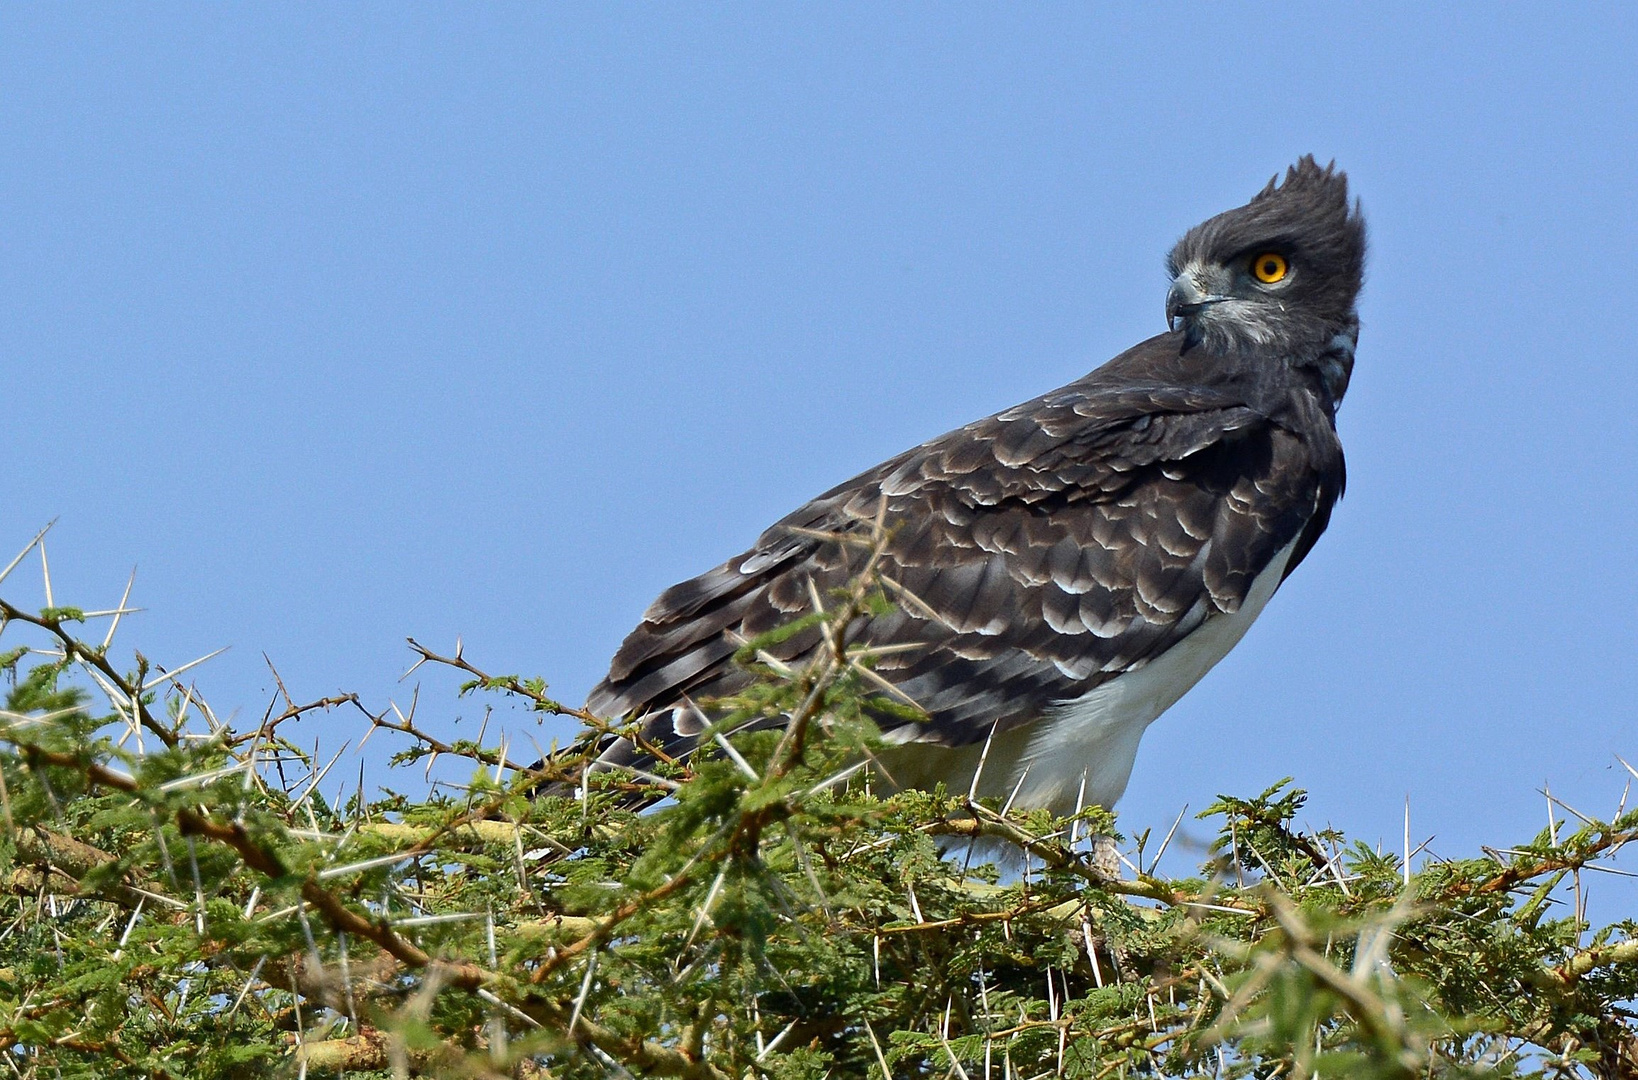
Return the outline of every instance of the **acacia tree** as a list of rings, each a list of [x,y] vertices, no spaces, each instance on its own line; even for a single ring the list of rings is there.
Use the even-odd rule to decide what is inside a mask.
[[[1118,824],[1096,807],[1064,820],[944,790],[879,796],[870,785],[879,684],[843,631],[888,605],[868,572],[802,621],[822,628],[830,648],[800,671],[770,661],[754,641],[738,657],[759,679],[720,707],[718,754],[677,761],[654,747],[652,770],[587,771],[595,740],[618,726],[552,700],[544,681],[486,673],[466,657],[411,645],[416,661],[458,672],[464,695],[493,696],[536,713],[576,716],[587,734],[537,759],[500,736],[443,742],[409,709],[373,707],[353,694],[301,703],[283,690],[255,725],[226,724],[176,668],[115,657],[112,628],[98,641],[90,626],[123,613],[0,605],[0,666],[11,682],[0,724],[0,1048],[19,1077],[475,1076],[944,1077],[1634,1075],[1638,948],[1631,921],[1594,929],[1584,918],[1580,873],[1610,865],[1638,830],[1638,811],[1601,819],[1565,807],[1538,837],[1476,858],[1422,863],[1294,824],[1305,795],[1287,782],[1206,808],[1217,838],[1198,874],[1167,878],[1155,869],[1171,838],[1131,837],[1116,868],[1094,853]],[[398,739],[393,786],[346,795],[335,768],[288,737],[292,724],[321,711],[359,736]],[[422,771],[439,758],[469,763],[467,783],[429,786]],[[742,730],[750,719],[789,717],[783,730]],[[973,851],[1002,853],[1008,871],[974,860]]]

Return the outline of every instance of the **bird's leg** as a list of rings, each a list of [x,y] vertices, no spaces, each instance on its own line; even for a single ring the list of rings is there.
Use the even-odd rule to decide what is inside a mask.
[[[1119,879],[1121,875],[1120,871],[1121,861],[1115,837],[1107,834],[1099,833],[1090,837],[1091,845],[1090,860],[1094,868],[1108,878]]]

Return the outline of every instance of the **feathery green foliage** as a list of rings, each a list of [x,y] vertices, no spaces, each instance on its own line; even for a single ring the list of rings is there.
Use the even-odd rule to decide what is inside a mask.
[[[588,736],[532,767],[505,736],[444,744],[395,707],[373,712],[351,695],[300,704],[284,695],[255,727],[224,724],[183,680],[141,659],[117,669],[108,647],[81,638],[84,612],[0,604],[0,667],[12,681],[0,723],[0,1048],[19,1077],[447,1076],[954,1077],[1634,1075],[1638,947],[1630,921],[1594,930],[1561,901],[1638,834],[1638,811],[1576,821],[1484,858],[1429,862],[1410,873],[1400,857],[1295,825],[1305,796],[1288,782],[1207,808],[1217,843],[1195,877],[1157,877],[1143,837],[1124,873],[1109,865],[1116,822],[1096,807],[1065,821],[943,791],[881,795],[867,763],[877,735],[862,707],[882,691],[840,630],[887,604],[867,574],[813,615],[834,645],[810,668],[791,672],[741,652],[762,678],[724,708],[725,753],[633,773],[584,770],[596,734],[612,724],[553,702],[543,681],[486,674],[462,656],[417,655],[467,678],[464,691],[586,721]],[[339,774],[285,737],[290,725],[323,710],[365,735],[400,739],[397,787],[424,790],[417,762],[442,757],[470,761],[469,782],[412,796],[383,791],[327,801]],[[767,715],[792,718],[785,730],[734,730]],[[972,852],[1003,856],[1000,872]]]

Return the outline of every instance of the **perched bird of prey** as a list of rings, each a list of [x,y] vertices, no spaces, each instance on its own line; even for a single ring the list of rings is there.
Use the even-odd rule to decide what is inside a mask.
[[[979,794],[1014,795],[1016,805],[1072,813],[1079,802],[1112,806],[1125,790],[1143,732],[1232,648],[1322,533],[1344,486],[1344,459],[1334,420],[1353,368],[1365,247],[1364,223],[1342,172],[1305,157],[1246,203],[1190,229],[1169,253],[1166,332],[1141,342],[1069,385],[924,443],[835,487],[770,527],[748,551],[661,594],[623,644],[586,706],[599,715],[640,720],[646,740],[677,754],[691,750],[708,721],[706,701],[742,689],[752,677],[731,659],[739,644],[798,618],[860,568],[860,547],[824,537],[867,533],[884,507],[887,536],[879,570],[917,600],[854,628],[858,642],[886,647],[875,669],[926,712],[921,721],[883,715],[887,770],[900,786],[968,788],[987,742]],[[779,660],[798,664],[822,645],[817,629],[769,647]],[[641,761],[631,741],[620,738],[602,752],[609,765]]]

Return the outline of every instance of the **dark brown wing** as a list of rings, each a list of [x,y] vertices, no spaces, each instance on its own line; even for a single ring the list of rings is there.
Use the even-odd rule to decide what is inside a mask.
[[[622,646],[587,706],[603,716],[650,716],[645,734],[659,745],[683,752],[699,729],[697,715],[671,706],[736,692],[750,677],[730,660],[738,645],[811,611],[811,595],[845,585],[865,557],[860,547],[816,538],[810,532],[867,534],[884,497],[890,537],[880,570],[920,599],[873,621],[861,634],[870,644],[916,646],[881,658],[876,669],[930,714],[911,739],[958,746],[1031,722],[1055,702],[1071,699],[1165,651],[1215,615],[1236,611],[1259,572],[1295,538],[1310,546],[1341,486],[1341,455],[1328,416],[1285,392],[1248,394],[1231,380],[1177,385],[1178,371],[1143,379],[1144,365],[1176,364],[1176,342],[1155,338],[1073,385],[931,441],[838,486],[770,528],[749,551],[660,595]],[[797,635],[769,650],[783,661],[799,663],[819,645],[817,631]],[[615,745],[608,759],[629,761],[630,745]]]

